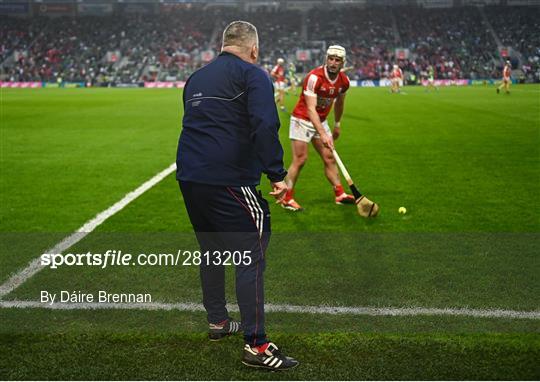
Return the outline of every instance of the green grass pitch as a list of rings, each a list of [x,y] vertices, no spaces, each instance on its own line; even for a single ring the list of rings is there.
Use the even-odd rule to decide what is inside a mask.
[[[395,95],[382,88],[354,88],[349,91],[337,148],[360,190],[381,206],[380,216],[369,221],[358,216],[352,206],[336,206],[321,163],[313,149],[296,187],[296,198],[306,210],[295,215],[271,203],[273,236],[267,256],[265,283],[267,303],[306,306],[463,308],[532,311],[540,310],[540,236],[540,86],[536,85],[513,86],[511,95],[496,95],[494,87],[449,87],[429,92],[419,87],[406,87],[404,94]],[[382,316],[268,312],[267,329],[270,338],[302,363],[295,371],[282,374],[253,372],[240,365],[242,338],[235,337],[216,344],[206,341],[205,313],[170,310],[61,310],[0,307],[0,379],[526,379],[540,379],[540,319],[454,316]],[[135,89],[1,89],[0,285],[36,257],[173,162],[181,126],[181,90]],[[168,252],[196,247],[174,174],[169,176],[108,220],[69,251],[119,249],[138,252]],[[157,303],[201,302],[197,266],[155,267],[136,266],[101,269],[89,267],[64,267],[40,271],[2,299],[39,301],[40,290],[59,290],[149,292]],[[291,161],[287,113],[280,113],[286,166]],[[228,270],[228,301],[234,304],[233,269]],[[287,109],[292,111],[297,97],[287,95]],[[260,189],[267,195],[269,183],[263,178]],[[397,213],[400,206],[408,208],[405,216]]]

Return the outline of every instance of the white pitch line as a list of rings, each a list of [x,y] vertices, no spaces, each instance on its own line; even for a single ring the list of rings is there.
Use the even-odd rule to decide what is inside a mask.
[[[500,309],[440,308],[406,307],[356,307],[334,306],[305,306],[282,304],[265,304],[265,312],[316,314],[371,316],[456,316],[485,318],[540,319],[540,311],[519,311]],[[0,301],[0,308],[38,308],[56,310],[135,310],[158,311],[178,311],[201,312],[205,310],[202,304],[188,302],[184,303],[75,303],[42,303],[38,301],[20,300]],[[229,304],[228,311],[238,312],[238,306]]]
[[[176,163],[172,164],[132,191],[127,194],[120,200],[105,210],[99,213],[94,217],[73,233],[65,238],[50,249],[43,253],[62,253],[81,240],[109,218],[121,210],[138,197],[161,181],[176,169]],[[27,280],[45,267],[41,265],[40,256],[33,260],[23,269],[9,278],[5,283],[0,286],[0,300],[2,298],[21,285]]]

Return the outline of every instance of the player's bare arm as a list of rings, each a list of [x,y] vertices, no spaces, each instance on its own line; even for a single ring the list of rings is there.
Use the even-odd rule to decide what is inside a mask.
[[[336,99],[334,107],[334,120],[335,122],[332,136],[333,140],[337,140],[339,137],[341,132],[340,128],[340,124],[341,118],[343,114],[344,108],[345,93],[339,95]]]

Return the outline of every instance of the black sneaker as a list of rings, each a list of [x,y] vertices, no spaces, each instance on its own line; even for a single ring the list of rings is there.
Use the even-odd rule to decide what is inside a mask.
[[[223,338],[234,334],[242,331],[241,323],[237,321],[231,320],[233,319],[228,319],[225,323],[221,324],[209,324],[209,331],[208,336],[211,341],[217,341]]]
[[[242,362],[245,365],[250,367],[259,368],[275,371],[280,371],[292,369],[298,366],[299,362],[293,358],[285,356],[278,348],[278,347],[270,341],[265,351],[259,353],[257,348],[252,348],[250,345],[246,344],[244,348],[244,352]]]

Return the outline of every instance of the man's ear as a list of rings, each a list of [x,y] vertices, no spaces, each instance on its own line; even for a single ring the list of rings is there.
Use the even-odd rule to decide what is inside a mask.
[[[258,59],[259,49],[258,51],[258,47],[256,44],[252,46],[251,51],[251,58],[256,62]]]

